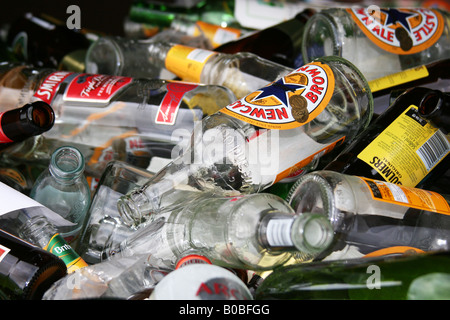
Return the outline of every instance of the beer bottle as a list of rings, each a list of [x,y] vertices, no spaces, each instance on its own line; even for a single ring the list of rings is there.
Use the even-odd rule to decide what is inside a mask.
[[[450,92],[450,59],[443,59],[434,62],[407,69],[390,75],[369,81],[369,85],[373,94],[374,102],[374,113],[378,115],[382,113],[399,95],[408,89],[420,86],[445,92]]]
[[[448,105],[449,96],[439,91],[421,87],[417,87],[408,90],[397,98],[394,103],[376,118],[372,122],[368,127],[333,160],[324,166],[323,170],[329,170],[351,175],[357,175],[398,184],[405,186],[429,189],[433,183],[433,179],[443,174],[448,169],[450,146],[449,137],[427,120],[421,117],[418,110],[424,108],[428,110],[440,105]]]
[[[0,143],[8,145],[11,143],[22,141],[33,136],[39,135],[49,130],[54,126],[55,116],[53,109],[46,103],[42,101],[35,101],[37,102],[28,103],[20,108],[5,111],[0,113]]]
[[[67,273],[66,265],[60,258],[50,253],[0,229],[0,300],[39,300],[54,282],[64,277]]]
[[[235,40],[229,41],[215,48],[214,51],[230,54],[234,54],[240,52],[251,52],[263,58],[273,61],[291,68],[296,68],[303,65],[303,59],[301,53],[301,46],[304,28],[307,21],[316,11],[308,8],[298,14],[293,18],[282,22],[273,26],[243,36]]]
[[[20,61],[33,64],[36,67],[62,69],[62,65],[65,60],[74,58],[78,56],[77,60],[82,62],[77,64],[72,65],[77,68],[72,69],[80,72],[84,70],[84,55],[91,42],[86,35],[76,30],[67,28],[67,26],[58,24],[43,16],[36,16],[29,12],[12,23],[8,31],[7,42],[15,58]]]

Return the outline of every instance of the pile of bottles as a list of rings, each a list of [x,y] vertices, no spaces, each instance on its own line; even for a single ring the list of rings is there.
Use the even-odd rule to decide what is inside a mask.
[[[0,299],[76,300],[81,299],[159,300],[420,299],[450,299],[450,12],[447,6],[417,1],[414,7],[380,6],[363,2],[349,4],[326,1],[173,1],[165,6],[158,1],[133,1],[123,23],[124,35],[110,34],[77,26],[76,7],[70,23],[45,14],[28,12],[2,29],[0,69],[0,289]],[[251,18],[242,6],[254,6]]]

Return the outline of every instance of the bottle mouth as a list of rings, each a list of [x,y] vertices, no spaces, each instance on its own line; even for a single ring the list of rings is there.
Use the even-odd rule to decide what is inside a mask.
[[[51,164],[49,168],[55,177],[63,179],[71,179],[75,177],[80,176],[84,171],[85,164],[83,155],[81,153],[77,148],[70,146],[64,146],[55,150],[52,155],[51,160]]]
[[[33,125],[41,134],[49,130],[53,127],[55,120],[55,116],[54,111],[51,106],[43,101],[36,101],[31,103],[31,107],[27,110],[26,118],[27,116],[29,123]]]
[[[333,228],[328,218],[321,214],[301,213],[294,222],[292,228],[293,235],[298,233],[294,230],[299,230],[299,236],[296,237],[292,237],[294,244],[300,251],[315,254],[322,252],[329,247],[333,240],[334,236]]]
[[[121,75],[123,67],[123,59],[122,52],[119,46],[114,39],[107,37],[102,37],[93,44],[88,50],[86,54],[86,72],[90,73],[94,73],[116,75]]]
[[[137,189],[131,191],[127,194],[119,198],[117,202],[117,208],[120,215],[122,221],[126,226],[131,227],[135,227],[145,221],[144,207],[149,207],[150,203],[148,199],[143,190]]]
[[[303,35],[302,52],[304,62],[307,63],[317,58],[327,56],[341,56],[341,52],[340,41],[338,41],[338,28],[332,16],[324,12],[320,14],[316,14],[309,18],[305,26],[305,30]]]

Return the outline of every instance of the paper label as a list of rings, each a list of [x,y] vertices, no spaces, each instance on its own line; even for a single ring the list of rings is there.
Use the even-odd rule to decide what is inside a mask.
[[[401,8],[382,8],[378,11],[369,12],[369,8],[362,8],[346,9],[350,14],[354,21],[365,35],[375,44],[379,47],[389,52],[401,55],[418,53],[434,45],[441,36],[444,29],[444,20],[441,14],[437,10],[422,8],[411,9]]]
[[[52,73],[46,77],[33,96],[40,99],[49,104],[51,103],[59,87],[62,82],[74,73],[70,72],[62,71],[58,71]]]
[[[200,83],[200,77],[204,66],[208,59],[217,54],[217,52],[201,49],[199,49],[177,44],[172,47],[168,52],[166,57],[165,64],[166,69],[177,75],[179,77],[186,81],[197,83]]]
[[[415,187],[443,158],[449,154],[450,150],[450,144],[449,139],[439,130],[420,117],[416,106],[411,105],[367,146],[357,157],[369,165],[379,173],[386,181],[411,187]]]
[[[418,67],[409,69],[396,73],[383,77],[370,81],[369,80],[369,85],[372,92],[376,92],[384,89],[393,87],[402,84],[414,81],[420,79],[430,76],[428,70],[425,66],[420,66]]]
[[[83,267],[87,266],[87,263],[79,257],[78,253],[75,252],[73,248],[69,245],[59,233],[54,235],[49,242],[43,249],[55,255],[64,261],[65,265],[66,263],[68,273],[74,272],[77,269],[83,268]]]
[[[177,114],[183,97],[185,93],[194,89],[198,87],[198,84],[192,84],[180,82],[171,82],[166,85],[167,92],[161,102],[156,116],[155,122],[159,124],[173,125],[175,123]]]
[[[374,180],[362,177],[360,177],[368,187],[374,200],[377,200],[417,209],[434,212],[442,214],[450,215],[450,206],[443,196],[435,192],[415,188],[407,187],[381,181]]]
[[[4,259],[7,254],[9,253],[10,249],[0,244],[0,262]]]
[[[115,76],[92,74],[79,74],[71,81],[66,90],[64,96],[64,100],[84,102],[93,102],[108,103],[113,95],[119,90],[133,81],[131,77]]]
[[[302,126],[314,119],[317,115],[321,113],[328,104],[334,91],[335,81],[333,72],[329,66],[320,62],[313,62],[303,66],[274,82],[264,87],[221,109],[221,112],[260,127],[268,129],[290,129]]]
[[[9,143],[14,141],[9,138],[7,136],[4,132],[2,126],[0,125],[0,143]],[[1,112],[3,113],[0,113],[0,124],[3,116],[5,112]]]
[[[211,43],[214,49],[215,48],[224,43],[237,39],[241,34],[241,30],[233,28],[227,27],[221,27],[221,26],[208,23],[201,21],[197,21],[196,24],[197,27],[194,36],[198,36],[201,34],[205,36]]]

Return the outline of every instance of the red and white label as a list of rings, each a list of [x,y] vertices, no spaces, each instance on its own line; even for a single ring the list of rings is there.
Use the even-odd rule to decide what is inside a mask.
[[[0,125],[0,139],[0,143],[7,143],[14,142],[9,138],[7,137],[3,130],[2,126]],[[4,114],[4,112],[3,112],[1,113],[0,114],[0,124],[1,124],[1,121]]]
[[[71,81],[65,92],[64,97],[65,100],[85,102],[99,102],[103,103],[108,102],[115,93],[122,88],[132,82],[132,77],[115,76],[92,74],[79,74]]]
[[[8,253],[9,253],[10,249],[2,245],[0,245],[0,263],[4,258]]]
[[[35,93],[34,96],[40,99],[49,104],[50,104],[58,89],[60,84],[68,77],[72,74],[72,72],[58,71],[50,74],[42,83],[38,89]]]
[[[159,124],[174,125],[178,111],[183,97],[185,93],[194,89],[199,85],[195,84],[192,84],[181,82],[171,82],[166,85],[167,91],[162,101],[157,112],[155,122]]]

